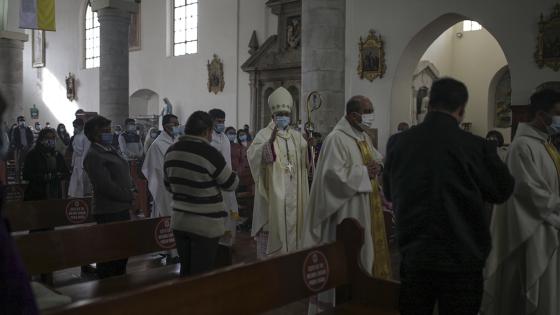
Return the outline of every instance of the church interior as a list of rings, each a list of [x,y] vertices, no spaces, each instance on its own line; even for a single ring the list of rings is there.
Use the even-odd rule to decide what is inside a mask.
[[[498,154],[519,184],[506,152],[515,147],[516,131],[533,118],[533,94],[542,91],[560,91],[560,4],[555,0],[435,1],[329,0],[0,0],[0,93],[2,116],[0,181],[4,194],[1,214],[7,225],[4,260],[22,267],[20,276],[34,295],[0,298],[4,314],[162,314],[169,311],[190,314],[407,314],[399,304],[402,276],[397,199],[401,192],[388,196],[385,187],[389,155],[396,161],[399,134],[413,132],[434,119],[433,84],[449,77],[461,81],[469,91],[458,129],[482,140],[498,137]],[[350,108],[353,100],[361,105],[361,127],[356,141],[335,140],[337,131],[353,130]],[[528,298],[537,311],[515,314],[541,314],[560,312],[560,302],[537,302]],[[190,257],[214,248],[210,265],[196,271],[202,261]],[[196,132],[196,118],[205,123],[207,115],[213,124],[209,134]],[[196,232],[223,219],[219,236]],[[361,176],[341,168],[355,162],[344,154],[357,157]],[[364,198],[347,203],[339,203],[352,188]],[[556,226],[555,244],[536,248],[558,253],[560,235]],[[560,215],[560,197],[558,191],[547,197]],[[557,273],[547,288],[560,290],[560,263]],[[481,220],[481,230],[494,231],[490,219]],[[51,145],[53,153],[34,154],[38,147]],[[326,169],[339,153],[343,156],[332,172]],[[210,212],[211,200],[228,209]],[[357,148],[336,151],[333,142]],[[507,314],[482,308],[480,314]],[[481,188],[485,208],[499,202],[487,202]],[[195,155],[219,153],[220,158]],[[554,163],[560,173],[560,154]],[[413,155],[407,163],[417,163]],[[458,311],[447,314],[472,314]]]

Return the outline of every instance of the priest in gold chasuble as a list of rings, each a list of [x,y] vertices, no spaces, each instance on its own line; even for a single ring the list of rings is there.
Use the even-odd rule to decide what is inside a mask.
[[[378,177],[382,168],[382,156],[373,146],[371,139],[363,129],[371,128],[373,121],[373,105],[367,97],[356,96],[347,101],[346,116],[341,119],[323,143],[310,195],[310,200],[306,219],[305,246],[309,247],[336,241],[336,226],[347,218],[355,218],[362,226],[365,233],[364,245],[361,251],[361,263],[365,271],[377,278],[386,279],[392,278],[390,253],[385,228],[381,193],[379,188]],[[309,314],[315,314],[330,307],[335,297],[327,292],[311,300]]]

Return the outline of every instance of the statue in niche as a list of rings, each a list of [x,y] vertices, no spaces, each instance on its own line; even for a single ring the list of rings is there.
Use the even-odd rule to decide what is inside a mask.
[[[301,18],[302,17],[299,16],[288,19],[287,34],[287,43],[289,48],[295,49],[299,47],[301,39]]]

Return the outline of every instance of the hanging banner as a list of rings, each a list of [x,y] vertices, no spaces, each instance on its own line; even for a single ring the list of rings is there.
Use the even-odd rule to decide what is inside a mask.
[[[50,31],[56,31],[55,10],[55,0],[21,0],[20,15],[20,28],[25,29],[32,29]]]

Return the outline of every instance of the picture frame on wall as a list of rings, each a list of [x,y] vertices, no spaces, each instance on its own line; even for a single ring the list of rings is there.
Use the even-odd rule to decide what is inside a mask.
[[[41,30],[32,30],[32,68],[41,68],[45,66],[45,31]]]
[[[374,30],[370,30],[366,39],[360,37],[359,46],[358,73],[361,80],[365,79],[372,81],[378,78],[383,78],[386,70],[384,42],[379,34],[378,36]]]
[[[539,68],[543,68],[546,66],[556,72],[560,70],[560,3],[555,5],[555,6],[549,18],[545,19],[543,14],[541,14],[539,25],[539,30],[537,40],[537,49],[535,53],[535,60]]]
[[[141,3],[138,3],[138,11],[134,13],[131,13],[131,19],[129,29],[129,51],[136,51],[141,50]]]

